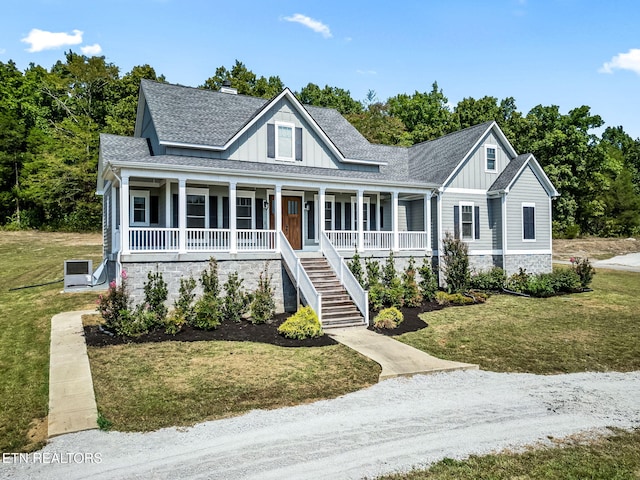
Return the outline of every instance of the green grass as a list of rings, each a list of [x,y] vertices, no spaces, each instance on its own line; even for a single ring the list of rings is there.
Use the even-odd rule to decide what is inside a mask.
[[[509,453],[481,456],[472,456],[466,460],[460,461],[445,459],[435,464],[429,470],[416,470],[406,474],[397,474],[380,477],[379,480],[474,480],[479,478],[496,480],[519,479],[636,479],[640,478],[640,429],[630,432],[618,431],[612,435],[586,442],[570,441],[560,444],[561,448],[544,448],[532,449],[524,453]]]
[[[100,261],[101,252],[100,235],[23,232],[0,232],[0,373],[0,452],[18,452],[39,447],[45,439],[43,435],[29,436],[30,425],[43,421],[47,414],[50,328],[50,319],[55,314],[64,311],[95,307],[96,294],[61,294],[63,282],[40,287],[11,291],[10,288],[47,282],[63,277],[63,260],[73,258],[92,259],[95,263]]]
[[[342,345],[308,348],[289,348],[246,342],[209,341],[205,342],[167,342],[151,344],[133,344],[105,347],[90,347],[89,352],[98,407],[105,419],[112,423],[112,428],[121,431],[148,431],[164,427],[190,425],[198,422],[240,414],[253,409],[275,408],[334,397],[367,387],[377,382],[380,370],[378,365]]]
[[[546,374],[592,371],[631,371],[640,369],[640,331],[639,324],[640,274],[620,271],[600,270],[594,278],[592,292],[541,299],[494,294],[485,304],[463,307],[454,307],[424,314],[422,318],[429,324],[429,328],[395,337],[399,340],[441,358],[479,364],[482,369],[503,372],[523,372]]]

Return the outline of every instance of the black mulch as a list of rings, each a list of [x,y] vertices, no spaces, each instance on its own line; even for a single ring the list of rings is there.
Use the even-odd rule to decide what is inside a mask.
[[[413,308],[408,308],[406,307],[400,308],[404,318],[403,322],[395,329],[378,329],[373,326],[373,320],[378,312],[370,311],[371,326],[367,327],[371,330],[384,335],[391,336],[401,335],[405,333],[417,331],[428,326],[428,324],[419,317],[421,313],[443,309],[444,306],[435,302],[424,302],[421,306]]]

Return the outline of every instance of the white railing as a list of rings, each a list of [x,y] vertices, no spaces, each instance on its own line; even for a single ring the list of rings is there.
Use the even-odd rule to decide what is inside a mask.
[[[128,236],[129,248],[132,251],[158,252],[161,251],[177,251],[179,246],[179,229],[175,228],[148,228],[130,227]]]
[[[393,246],[393,232],[385,231],[364,231],[364,250],[391,250]]]
[[[430,248],[429,244],[429,240],[427,232],[412,232],[404,231],[399,233],[399,250],[426,250]]]
[[[275,251],[276,247],[275,236],[277,231],[273,230],[237,230],[236,234],[238,251]]]
[[[186,233],[187,251],[225,251],[230,249],[230,229],[215,229],[193,228],[187,228]]]
[[[357,248],[358,242],[358,232],[350,230],[332,230],[324,232],[334,247],[339,250],[353,250]]]
[[[352,273],[332,243],[328,236],[321,232],[320,241],[320,245],[321,251],[338,277],[340,282],[344,287],[362,314],[368,327],[369,323],[368,291],[364,290]]]
[[[301,264],[300,260],[291,246],[283,233],[279,232],[280,237],[281,257],[284,261],[289,271],[293,277],[293,281],[296,287],[297,291],[301,293],[307,303],[316,313],[322,324],[322,297],[313,284]]]

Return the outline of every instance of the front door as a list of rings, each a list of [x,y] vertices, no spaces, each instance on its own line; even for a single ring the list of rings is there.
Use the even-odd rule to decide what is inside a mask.
[[[301,197],[289,196],[282,196],[282,230],[285,236],[294,250],[302,250],[302,201]],[[275,221],[273,207],[270,211],[270,228],[275,230]],[[275,206],[274,197],[270,196],[270,204]]]

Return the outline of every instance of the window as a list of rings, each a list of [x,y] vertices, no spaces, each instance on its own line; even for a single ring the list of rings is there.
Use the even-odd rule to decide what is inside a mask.
[[[535,241],[535,204],[531,203],[523,203],[522,206],[523,232],[523,241]]]
[[[486,171],[492,172],[496,171],[496,163],[497,147],[492,145],[486,145]]]
[[[454,234],[455,238],[459,238],[468,241],[476,240],[480,239],[480,207],[470,202],[460,202],[460,204],[454,206]]]
[[[284,160],[294,160],[293,154],[294,150],[294,127],[292,124],[276,123],[276,158]]]
[[[325,205],[324,212],[325,218],[323,231],[330,231],[338,228],[339,220],[335,220],[337,215],[336,210],[335,196],[331,195],[325,195]],[[319,211],[314,217],[315,232],[314,230],[315,242],[319,241],[319,234],[320,230],[318,228],[320,216]],[[314,195],[314,200],[313,205],[319,205],[319,195]]]
[[[363,231],[370,231],[369,219],[370,205],[370,197],[363,197]],[[352,230],[358,230],[358,220],[357,197],[352,197],[352,206],[351,210]]]
[[[468,240],[473,238],[473,205],[461,205],[461,209],[462,215],[461,214],[462,237],[463,239]]]
[[[149,226],[149,191],[130,191],[130,224],[133,226]]]
[[[236,227],[239,229],[253,229],[253,199],[250,197],[242,197],[238,196],[236,199]]]
[[[325,230],[333,230],[333,224],[334,224],[333,220],[334,202],[332,201],[325,201]]]
[[[187,222],[187,228],[209,228],[208,219],[209,208],[208,201],[208,189],[203,189],[187,188],[187,202],[186,206]]]

